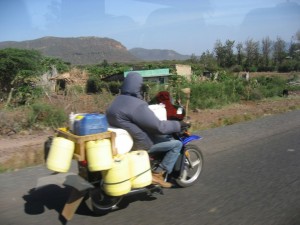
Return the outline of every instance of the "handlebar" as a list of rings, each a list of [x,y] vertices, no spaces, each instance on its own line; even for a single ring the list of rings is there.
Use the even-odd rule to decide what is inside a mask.
[[[176,139],[181,139],[182,137],[186,137],[190,135],[188,131],[188,130],[191,126],[192,125],[191,123],[187,123],[182,121],[180,121],[181,129],[181,131],[176,133],[173,133],[173,137]]]
[[[186,131],[191,127],[191,123],[187,123],[183,121],[180,121],[181,129],[181,131]]]

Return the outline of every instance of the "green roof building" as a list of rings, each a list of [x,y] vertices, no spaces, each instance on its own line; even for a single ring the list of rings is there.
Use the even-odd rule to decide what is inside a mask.
[[[168,76],[170,76],[170,70],[167,68],[163,69],[159,69],[147,70],[131,71],[128,71],[124,72],[124,77],[126,77],[129,72],[138,72],[143,78],[143,80],[147,82],[147,81],[160,83],[163,84],[168,82]]]

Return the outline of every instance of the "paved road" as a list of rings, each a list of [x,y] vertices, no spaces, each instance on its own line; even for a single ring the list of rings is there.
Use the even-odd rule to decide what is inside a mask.
[[[201,178],[197,184],[189,188],[164,190],[164,195],[160,195],[153,198],[147,198],[142,195],[137,198],[127,199],[128,207],[101,217],[93,217],[86,208],[80,207],[72,220],[67,224],[94,225],[92,224],[111,225],[119,224],[134,225],[163,224],[182,225],[198,224],[205,225],[300,225],[300,111],[293,111],[282,115],[270,116],[254,121],[198,132],[205,138],[197,143],[202,147],[205,159],[204,171]],[[0,220],[2,225],[52,224],[63,224],[59,219],[59,213],[62,209],[70,189],[57,185],[50,185],[35,191],[30,189],[35,187],[38,179],[52,173],[42,166],[38,166],[17,171],[0,174]]]

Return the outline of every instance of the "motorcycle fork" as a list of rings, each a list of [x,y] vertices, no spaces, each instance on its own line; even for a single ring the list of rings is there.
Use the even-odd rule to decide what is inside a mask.
[[[187,160],[191,168],[192,166],[190,158],[189,153],[183,146],[182,155],[182,157],[180,169],[180,173],[179,177],[181,178],[184,170],[185,168],[185,160]]]

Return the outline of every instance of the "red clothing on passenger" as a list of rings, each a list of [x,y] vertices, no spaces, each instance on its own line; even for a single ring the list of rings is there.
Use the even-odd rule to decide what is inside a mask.
[[[156,95],[156,99],[158,103],[163,103],[165,106],[167,113],[167,119],[170,120],[183,120],[185,115],[184,111],[182,111],[182,114],[177,114],[177,111],[178,107],[174,106],[171,101],[170,93],[167,91],[161,91]]]

